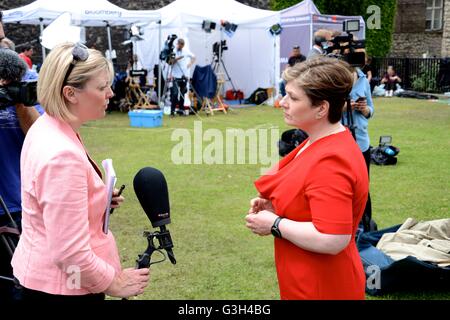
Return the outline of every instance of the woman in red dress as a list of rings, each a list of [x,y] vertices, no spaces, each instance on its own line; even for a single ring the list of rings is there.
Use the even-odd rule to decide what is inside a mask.
[[[286,95],[280,103],[283,109],[285,122],[307,132],[309,137],[266,174],[254,182],[260,196],[251,200],[249,213],[246,217],[246,226],[255,233],[263,236],[273,234],[275,238],[275,260],[281,299],[365,299],[365,275],[355,241],[356,230],[363,213],[368,193],[368,175],[364,159],[350,132],[340,122],[344,104],[352,88],[353,76],[347,63],[331,58],[320,57],[297,64],[284,72],[283,77],[286,81]]]

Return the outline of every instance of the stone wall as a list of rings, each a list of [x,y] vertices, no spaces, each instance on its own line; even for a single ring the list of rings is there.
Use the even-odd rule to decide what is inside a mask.
[[[450,0],[445,0],[444,5],[444,17],[443,30],[442,49],[441,53],[443,57],[450,57]]]
[[[17,46],[17,51],[20,51],[21,44],[32,41],[35,47],[35,52],[32,58],[35,65],[42,61],[41,47],[39,41],[40,30],[39,26],[35,26],[12,24],[5,24],[5,28],[6,36],[14,41]],[[158,9],[172,2],[174,0],[110,0],[110,2],[125,9],[136,10],[149,10]],[[111,28],[112,44],[117,53],[117,64],[121,67],[125,66],[130,55],[129,46],[124,46],[121,44],[124,40],[125,29],[120,27]],[[87,45],[95,48],[103,52],[108,48],[106,28],[86,28],[86,35]],[[0,10],[5,10],[26,5],[34,1],[32,0],[0,0]],[[256,8],[265,9],[269,9],[269,0],[245,0],[240,2]],[[77,1],[75,0],[60,0],[63,1]],[[221,1],[219,0],[210,0],[213,1]]]
[[[442,49],[442,31],[426,31],[426,5],[425,0],[398,0],[397,9],[397,14],[395,20],[395,31],[393,35],[393,43],[390,54],[391,57],[422,57],[424,53],[429,57],[440,57]]]
[[[442,33],[431,32],[429,33],[395,33],[393,36],[393,46],[391,50],[390,57],[409,57],[414,58],[422,57],[423,54],[426,53],[428,57],[441,57],[441,51]]]

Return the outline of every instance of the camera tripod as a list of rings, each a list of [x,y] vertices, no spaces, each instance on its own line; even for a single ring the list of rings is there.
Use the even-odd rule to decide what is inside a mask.
[[[185,76],[183,71],[180,66],[176,63],[171,62],[173,63],[166,62],[168,68],[166,72],[164,88],[161,94],[160,100],[164,103],[167,94],[169,91],[171,104],[172,104],[172,96],[171,87],[175,85],[176,86],[177,94],[178,97],[183,97],[183,102],[184,100],[184,95],[181,91],[180,87],[172,75],[174,65],[179,68],[179,69],[183,75],[183,78],[185,78],[187,82],[186,85],[186,93],[190,92],[189,91],[189,84],[188,77]],[[193,109],[191,104],[189,104],[189,108],[194,114],[198,113]],[[180,108],[185,107],[183,106],[179,106]],[[171,113],[172,115],[172,111],[171,109]],[[180,99],[177,100],[180,101]],[[194,93],[195,95],[195,90]]]
[[[229,74],[222,57],[223,57],[223,51],[222,48],[220,54],[216,53],[218,52],[213,52],[213,57],[211,65],[213,71],[218,75],[223,73],[218,72],[220,71],[220,67],[222,67],[223,71],[224,71],[227,78],[222,80],[224,82],[229,81],[233,89],[234,92],[236,92],[236,88]],[[218,88],[218,93],[220,93],[220,89],[222,89],[223,88]],[[238,101],[241,103],[241,100]]]

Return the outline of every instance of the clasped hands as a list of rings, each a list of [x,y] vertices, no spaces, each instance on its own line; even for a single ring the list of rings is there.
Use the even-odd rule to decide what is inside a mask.
[[[250,200],[250,208],[246,217],[245,216],[246,223],[246,227],[250,229],[254,233],[261,236],[265,236],[271,234],[271,229],[277,217],[273,206],[270,200],[259,197]]]

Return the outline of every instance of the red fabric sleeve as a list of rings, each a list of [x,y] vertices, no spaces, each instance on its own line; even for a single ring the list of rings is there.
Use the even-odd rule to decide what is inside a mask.
[[[352,171],[350,165],[336,155],[330,155],[320,160],[313,168],[308,175],[305,187],[305,195],[309,202],[313,224],[319,232],[327,234],[352,234],[353,224],[353,184]]]

